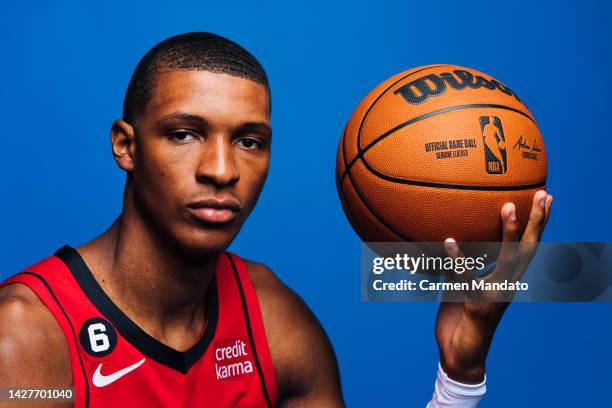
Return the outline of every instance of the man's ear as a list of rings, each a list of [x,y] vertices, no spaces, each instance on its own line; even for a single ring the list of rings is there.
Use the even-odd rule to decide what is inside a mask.
[[[127,172],[132,172],[134,167],[135,149],[135,134],[133,126],[121,119],[119,119],[112,124],[110,135],[113,155],[119,167]]]

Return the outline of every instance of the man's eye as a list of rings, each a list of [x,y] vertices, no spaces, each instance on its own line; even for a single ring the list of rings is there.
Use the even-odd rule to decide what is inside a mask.
[[[168,137],[172,140],[178,141],[181,142],[187,142],[196,139],[196,137],[193,133],[186,131],[177,131],[169,134]]]
[[[260,142],[255,139],[251,138],[241,138],[239,142],[241,146],[247,149],[252,149],[260,147]]]

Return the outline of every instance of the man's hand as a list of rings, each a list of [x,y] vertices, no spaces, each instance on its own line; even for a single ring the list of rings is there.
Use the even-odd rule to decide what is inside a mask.
[[[436,320],[436,336],[439,348],[442,367],[449,377],[459,382],[470,384],[481,383],[484,378],[486,357],[495,331],[509,303],[505,302],[494,302],[480,299],[475,301],[441,303]],[[534,253],[549,216],[552,199],[544,190],[540,190],[534,196],[529,219],[524,231],[519,231],[514,203],[508,203],[503,206],[501,213],[503,228],[503,240],[496,266],[487,279],[499,281],[505,279],[520,278],[526,269]],[[445,243],[446,250],[451,257],[463,257],[463,255],[454,240],[448,239]]]

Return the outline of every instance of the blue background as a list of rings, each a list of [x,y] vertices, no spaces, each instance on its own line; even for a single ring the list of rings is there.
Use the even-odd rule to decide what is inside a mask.
[[[555,195],[553,214],[543,239],[550,241],[610,241],[610,147],[609,106],[611,62],[610,5],[606,2],[489,2],[385,1],[317,2],[190,2],[172,6],[156,0],[133,5],[125,1],[91,5],[5,1],[0,14],[2,151],[1,252],[1,279],[44,257],[65,243],[80,245],[102,232],[120,212],[124,176],[112,160],[108,134],[113,119],[120,117],[122,100],[131,72],[142,55],[157,42],[169,36],[188,31],[212,31],[231,38],[249,49],[268,70],[273,93],[274,148],[270,174],[260,202],[232,248],[243,256],[266,263],[307,301],[330,335],[340,363],[344,393],[349,406],[424,406],[433,388],[438,357],[433,332],[436,304],[361,304],[359,296],[359,242],[342,213],[334,183],[335,151],[342,127],[359,100],[384,79],[409,67],[437,63],[450,63],[477,68],[508,84],[528,105],[544,134],[549,160],[549,191]],[[488,360],[488,392],[482,407],[525,406],[612,406],[611,304],[512,304],[497,333]]]

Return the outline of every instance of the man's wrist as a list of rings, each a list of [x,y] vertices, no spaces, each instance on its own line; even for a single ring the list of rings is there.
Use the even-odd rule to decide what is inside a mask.
[[[438,371],[434,392],[431,400],[427,408],[473,408],[477,406],[486,392],[486,376],[484,373],[482,382],[475,384],[467,384],[451,379],[443,369],[440,363]]]
[[[485,378],[485,370],[484,365],[479,365],[472,367],[461,367],[456,365],[452,365],[446,364],[442,361],[440,363],[440,367],[449,378],[457,382],[464,384],[479,384],[483,382]]]

